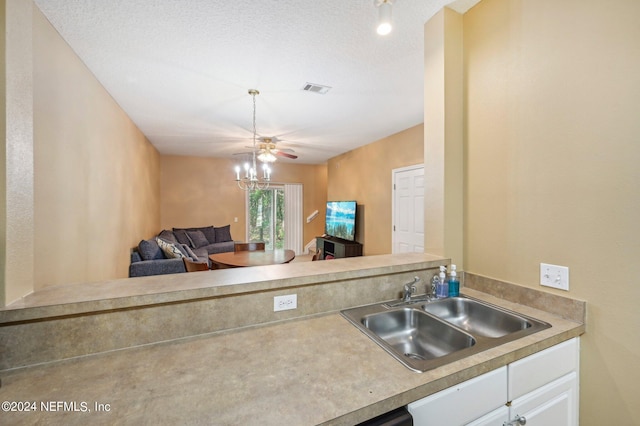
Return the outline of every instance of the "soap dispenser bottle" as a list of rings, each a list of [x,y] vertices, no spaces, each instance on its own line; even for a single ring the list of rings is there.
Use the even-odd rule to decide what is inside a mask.
[[[459,295],[459,280],[457,276],[456,265],[452,264],[449,278],[448,283],[448,293],[449,297],[458,297]]]
[[[440,266],[439,279],[436,286],[436,298],[441,299],[448,297],[448,283],[446,277],[446,266]]]

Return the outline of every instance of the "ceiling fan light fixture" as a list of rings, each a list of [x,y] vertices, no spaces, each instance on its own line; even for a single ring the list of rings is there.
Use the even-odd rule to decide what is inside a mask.
[[[392,30],[392,10],[393,0],[374,0],[374,4],[378,10],[378,22],[376,30],[379,35],[388,35]]]
[[[262,151],[257,157],[258,160],[264,163],[268,163],[275,162],[276,160],[276,156],[272,153],[269,151]]]

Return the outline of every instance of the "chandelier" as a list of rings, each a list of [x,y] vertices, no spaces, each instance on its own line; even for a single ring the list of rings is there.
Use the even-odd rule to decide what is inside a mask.
[[[235,168],[235,179],[240,189],[247,191],[258,189],[264,189],[268,188],[271,177],[271,170],[267,163],[262,164],[262,175],[260,178],[258,175],[256,155],[257,148],[256,143],[257,136],[256,125],[256,101],[255,97],[259,94],[259,91],[255,89],[249,89],[248,92],[253,98],[253,148],[252,152],[251,163],[247,162],[244,165],[244,174],[242,177],[241,174],[242,168],[237,164]]]

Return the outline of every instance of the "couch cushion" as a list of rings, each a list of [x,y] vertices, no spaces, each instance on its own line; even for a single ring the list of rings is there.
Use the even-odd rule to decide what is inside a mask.
[[[174,258],[170,259],[162,259],[150,261],[141,261],[132,263],[129,268],[129,277],[135,277],[156,275],[167,274],[182,273],[186,272],[185,266],[182,259]]]
[[[227,252],[233,252],[235,243],[234,241],[229,241],[227,242],[211,244],[205,247],[208,253],[209,254],[213,254]],[[197,250],[195,254],[198,254]]]
[[[198,231],[186,231],[188,237],[193,248],[198,248],[203,247],[209,244],[209,242],[202,231],[196,230]]]
[[[231,235],[230,232],[230,225],[225,225],[227,226],[220,227],[216,227],[215,229],[216,239],[216,243],[232,241]]]
[[[162,238],[156,238],[157,243],[164,253],[167,258],[182,258],[187,257],[181,250],[178,245],[161,239]]]
[[[163,252],[159,246],[155,239],[141,240],[138,246],[138,251],[142,260],[150,260],[161,259],[165,258]]]
[[[197,261],[201,262],[206,261],[208,262],[209,258],[208,260],[209,253],[207,249],[207,247],[200,247],[202,248],[194,249],[193,251],[197,258]]]
[[[175,244],[179,243],[175,236],[173,232],[169,230],[163,230],[158,234],[158,238],[159,237],[165,241],[167,241]]]

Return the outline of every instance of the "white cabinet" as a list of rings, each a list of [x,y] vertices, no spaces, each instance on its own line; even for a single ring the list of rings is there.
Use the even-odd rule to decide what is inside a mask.
[[[458,425],[479,426],[488,426],[519,425],[514,420],[518,416],[524,417],[528,426],[564,425],[571,426],[578,426],[579,338],[574,338],[495,370],[412,403],[407,407],[412,416],[415,426],[454,426]]]
[[[508,374],[510,410],[510,420],[514,420],[518,416],[524,417],[528,426],[564,425],[569,426],[578,426],[579,388],[579,338],[574,338],[508,365]]]

